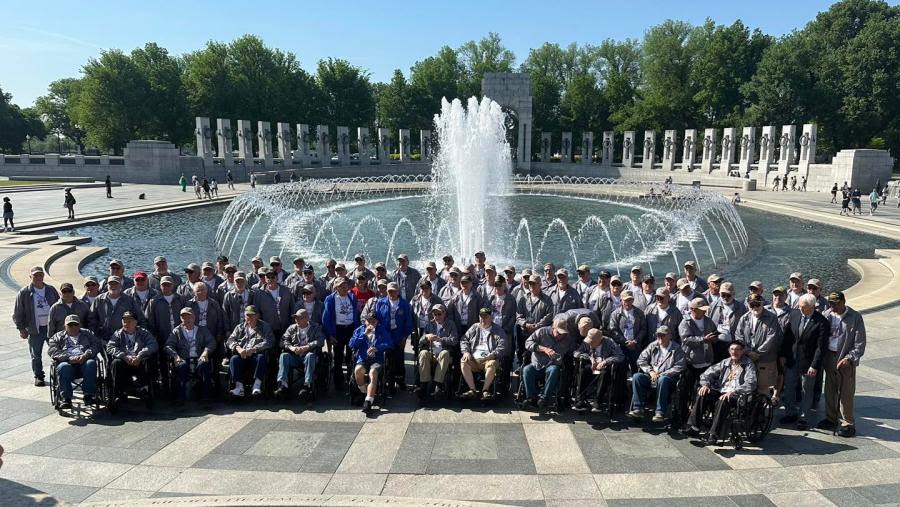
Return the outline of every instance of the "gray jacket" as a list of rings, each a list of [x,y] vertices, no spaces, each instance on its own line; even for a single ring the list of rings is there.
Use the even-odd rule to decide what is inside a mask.
[[[193,284],[202,280],[199,279],[194,282],[187,280],[176,288],[175,292],[179,295],[186,301],[191,300],[194,296]]]
[[[138,305],[142,313],[146,315],[146,310],[151,300],[161,293],[155,289],[151,288],[148,289],[147,299],[145,300],[140,299],[137,292],[134,287],[132,287],[125,290],[124,293],[132,298]]]
[[[322,320],[324,309],[324,303],[318,299],[314,299],[310,313],[310,322],[318,325],[322,325]],[[294,313],[300,309],[306,309],[306,302],[302,298],[298,300],[295,299],[293,310]]]
[[[221,343],[231,330],[227,328],[226,318],[224,311],[217,301],[211,298],[207,297],[207,306],[205,318],[205,325],[201,325],[201,321],[204,320],[200,308],[200,304],[196,299],[192,299],[185,305],[193,310],[195,318],[195,325],[207,328],[216,340]]]
[[[448,314],[455,320],[456,324],[459,329],[468,329],[479,322],[479,310],[485,305],[476,289],[472,289],[469,294],[468,304],[464,303],[463,294],[461,291],[452,298],[448,307]],[[465,305],[468,312],[467,319],[462,319],[462,309]]]
[[[508,347],[506,334],[498,324],[493,323],[486,339],[487,343],[488,349],[497,359],[505,357]],[[460,341],[460,351],[464,354],[467,352],[474,353],[482,339],[481,326],[479,322],[470,327]]]
[[[729,330],[734,337],[740,318],[748,312],[747,307],[741,302],[732,298],[732,306],[730,315],[726,316],[725,305],[724,301],[721,297],[710,305],[706,315],[718,326],[727,324]]]
[[[230,291],[225,294],[222,304],[222,308],[225,316],[226,330],[226,334],[230,334],[234,327],[244,320],[244,310],[246,306],[253,305],[257,305],[258,291],[248,286],[247,289],[246,299],[242,294],[235,291]]]
[[[163,276],[172,276],[174,284],[176,288],[183,283],[181,277],[176,274],[171,272],[163,274],[159,274],[155,272],[148,273],[148,279],[150,286],[160,292],[160,281]]]
[[[423,312],[428,316],[428,320],[431,320],[431,308],[437,304],[443,304],[443,301],[433,292],[427,300],[423,298],[422,294],[420,291],[410,303],[414,328],[419,328],[419,317]]]
[[[158,352],[158,342],[145,328],[137,327],[135,333],[134,343],[133,348],[129,349],[127,342],[127,336],[123,329],[120,329],[115,332],[107,344],[106,348],[107,354],[111,360],[116,358],[123,359],[127,356],[136,356],[143,360],[146,360]]]
[[[507,293],[503,297],[502,295],[503,300],[500,313],[501,317],[500,324],[509,337],[512,335],[516,321],[516,303],[513,297]],[[494,294],[484,299],[484,305],[493,310],[496,302],[501,296]]]
[[[247,349],[252,349],[257,353],[265,351],[275,346],[275,338],[270,325],[261,319],[257,321],[255,334],[251,337],[245,321],[237,325],[226,342],[226,348],[230,351],[234,352],[238,346]]]
[[[752,312],[748,312],[741,317],[736,327],[734,339],[744,342],[747,352],[756,352],[760,354],[757,363],[770,363],[777,360],[782,336],[781,327],[775,314],[764,309],[754,329],[751,325],[751,318]]]
[[[48,354],[55,362],[67,361],[69,357],[67,350],[67,345],[69,336],[66,331],[61,331],[50,337],[48,341]],[[74,337],[74,341],[81,346],[84,352],[89,354],[89,357],[96,358],[101,354],[102,344],[95,334],[89,330],[81,328],[78,337]]]
[[[94,302],[89,313],[89,328],[93,330],[99,339],[105,342],[110,339],[115,331],[122,327],[122,316],[127,310],[134,314],[140,327],[146,327],[148,323],[138,304],[129,296],[121,293],[115,306],[111,303],[109,292],[101,294]]]
[[[13,318],[15,325],[18,330],[27,330],[30,335],[37,335],[39,331],[36,324],[34,311],[33,290],[33,285],[29,284],[21,289],[17,294],[14,305]],[[47,305],[51,306],[59,300],[59,294],[55,287],[45,283],[45,297]]]
[[[706,386],[721,393],[727,386],[728,380],[734,367],[730,357],[712,365],[700,375],[700,386]],[[737,375],[737,386],[734,392],[747,395],[756,391],[757,387],[757,373],[755,364],[746,355],[741,358],[740,369]]]
[[[121,290],[124,291],[134,286],[133,278],[126,276],[121,276],[122,280],[121,285]],[[109,291],[107,286],[108,282],[108,277],[104,277],[100,282],[100,289],[99,289],[101,293]]]
[[[88,315],[90,311],[90,307],[85,303],[78,299],[73,299],[71,306],[67,305],[60,299],[50,307],[50,311],[48,319],[47,334],[48,337],[53,335],[60,331],[65,330],[64,320],[69,315],[77,315],[82,323],[86,324],[88,320]]]
[[[181,359],[186,361],[191,358],[190,344],[185,335],[183,325],[177,325],[170,334],[165,345],[165,350],[170,358],[180,357]],[[196,348],[196,356],[199,357],[206,351],[208,356],[212,355],[216,348],[216,341],[206,328],[194,325],[194,329],[196,332],[194,345]]]
[[[444,349],[450,349],[456,347],[459,342],[459,336],[458,329],[453,321],[446,317],[441,329],[438,333],[438,324],[432,319],[424,329],[419,344],[420,350],[427,346],[427,341],[425,335],[430,334],[434,334],[440,337],[442,345]]]
[[[185,305],[185,301],[179,294],[173,294],[171,303],[170,304],[161,293],[159,296],[151,300],[147,308],[147,329],[161,342],[167,340],[173,329],[180,324],[180,311]]]
[[[287,329],[292,322],[293,296],[288,288],[283,285],[278,285],[278,300],[275,299],[268,288],[260,289],[258,293],[257,304],[261,320],[263,320],[271,326],[272,330],[282,331]]]
[[[686,360],[689,365],[695,366],[704,364],[709,365],[713,363],[714,359],[714,354],[713,345],[703,341],[705,335],[712,333],[718,334],[717,328],[712,320],[708,317],[704,317],[704,328],[702,332],[692,319],[686,319],[682,320],[679,326],[679,334],[681,342],[681,347],[685,355]]]
[[[859,362],[865,351],[866,343],[866,333],[863,318],[858,312],[847,306],[845,312],[841,318],[841,324],[843,332],[843,336],[837,348],[837,353],[838,361],[847,358],[854,366],[858,366]],[[824,314],[830,325],[832,311],[830,308]]]
[[[602,293],[596,303],[596,307],[592,309],[597,313],[604,327],[608,325],[613,312],[617,307],[611,293],[610,294]],[[620,302],[619,306],[621,306]]]
[[[623,306],[614,311],[611,315],[609,322],[606,328],[609,334],[620,346],[624,346],[627,340],[625,334],[627,319],[625,307]],[[639,308],[632,307],[633,322],[632,331],[633,339],[637,344],[638,348],[642,348],[646,346],[648,340],[647,335],[647,328],[645,315]]]
[[[549,325],[552,321],[554,317],[552,310],[552,303],[549,297],[542,292],[538,298],[535,300],[529,292],[518,300],[516,322],[518,326],[524,328],[525,324],[536,324],[538,328]]]
[[[674,341],[670,342],[669,348],[667,353],[663,353],[658,341],[654,341],[642,351],[637,360],[637,365],[643,372],[648,374],[654,371],[662,375],[675,379],[677,379],[686,366],[686,357],[684,352]]]
[[[286,350],[287,346],[309,346],[311,352],[321,350],[325,343],[325,338],[321,326],[313,323],[308,325],[305,337],[302,334],[298,325],[295,323],[288,327],[283,336],[281,342],[281,348]]]
[[[574,347],[572,336],[567,334],[559,341],[553,335],[552,326],[545,326],[537,330],[528,337],[525,343],[525,348],[531,352],[531,364],[540,369],[553,365],[561,366],[565,355],[572,351]],[[555,353],[553,360],[545,352],[541,351],[539,347],[546,347],[552,349]]]
[[[554,315],[573,309],[583,307],[582,298],[574,288],[569,285],[561,297],[558,287],[554,287],[549,294],[552,305]]]
[[[563,320],[566,322],[567,330],[572,337],[580,337],[580,333],[578,327],[578,321],[585,317],[589,317],[591,320],[593,328],[602,329],[600,320],[596,313],[586,308],[576,308],[553,316],[553,321]]]
[[[678,333],[679,326],[683,318],[682,314],[671,301],[665,311],[665,317],[660,320],[659,313],[659,304],[655,301],[646,307],[644,311],[647,330],[647,336],[651,339],[655,337],[656,330],[663,325],[667,326],[672,333],[672,340],[677,342],[681,340]]]
[[[576,356],[586,360],[590,360],[607,361],[616,364],[620,364],[624,362],[624,355],[618,344],[612,340],[604,337],[599,346],[595,348],[591,348],[587,342],[581,341],[575,353]]]
[[[405,275],[405,279],[401,279],[401,274],[399,269],[395,270],[390,280],[397,283],[400,285],[400,294],[403,299],[411,300],[418,290],[418,286],[421,279],[421,275],[418,271],[411,267],[408,266]]]

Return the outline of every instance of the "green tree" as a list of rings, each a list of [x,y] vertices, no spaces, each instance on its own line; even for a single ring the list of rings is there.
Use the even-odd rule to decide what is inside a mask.
[[[22,143],[25,139],[26,131],[26,121],[19,106],[12,103],[12,95],[8,93],[4,93],[0,87],[0,151],[11,153],[20,153]]]
[[[634,39],[627,39],[620,42],[609,39],[605,39],[595,50],[596,59],[594,64],[600,77],[601,92],[609,112],[608,123],[604,124],[604,128],[624,122],[632,112],[641,80],[641,70],[640,66],[641,50],[639,42]]]
[[[35,108],[45,121],[48,131],[71,140],[83,150],[85,133],[82,129],[76,127],[76,123],[72,119],[71,111],[73,104],[73,100],[78,91],[81,80],[76,78],[65,78],[50,83],[47,94],[37,98],[35,102]]]
[[[151,42],[140,48],[134,49],[129,56],[138,70],[145,86],[144,95],[140,104],[139,126],[137,133],[141,138],[164,139],[180,145],[191,138],[193,128],[182,78],[182,64],[176,59],[170,56],[167,50]]]
[[[410,97],[410,87],[401,70],[395,69],[392,79],[389,83],[380,88],[378,95],[377,112],[378,125],[390,129],[396,139],[396,133],[399,128],[407,128],[411,126],[413,119],[409,105]]]
[[[316,83],[319,89],[319,94],[322,99],[322,115],[330,122],[337,125],[353,127],[371,125],[375,118],[375,103],[368,73],[344,60],[329,58],[318,62],[316,77]]]
[[[455,98],[461,98],[460,87],[463,81],[464,69],[458,57],[457,52],[448,46],[444,46],[439,50],[438,54],[417,62],[411,67],[409,83],[410,87],[409,106],[416,125],[424,127],[432,124],[434,115],[440,111],[441,101],[444,97],[451,102]]]
[[[486,72],[512,72],[515,64],[515,55],[502,44],[501,37],[496,32],[490,32],[487,36],[478,41],[469,41],[463,44],[458,50],[459,59],[463,66],[464,74],[460,90],[464,98],[475,95],[480,96],[482,78]]]

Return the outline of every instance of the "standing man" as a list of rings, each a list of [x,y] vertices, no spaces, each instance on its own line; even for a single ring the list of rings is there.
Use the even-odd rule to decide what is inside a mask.
[[[637,373],[637,358],[647,344],[647,329],[645,315],[642,311],[634,306],[634,297],[631,290],[624,290],[621,297],[622,301],[622,306],[613,311],[607,326],[607,333],[619,346],[624,354],[626,362],[633,373]]]
[[[149,275],[150,285],[153,289],[160,290],[160,285],[161,279],[165,276],[169,276],[172,280],[174,286],[173,290],[182,284],[181,278],[177,275],[169,271],[167,260],[164,256],[158,256],[154,258],[155,271]]]
[[[31,358],[31,366],[34,378],[34,385],[38,387],[45,386],[42,358],[43,347],[48,338],[47,334],[50,309],[59,299],[59,294],[53,286],[44,283],[44,271],[42,267],[36,266],[31,268],[31,283],[20,290],[17,295],[14,306],[13,319],[21,339],[28,340],[28,344]]]
[[[120,278],[111,275],[107,280],[107,292],[99,295],[92,305],[89,315],[89,327],[104,344],[109,341],[115,331],[121,327],[123,314],[130,311],[135,317],[139,326],[145,327],[147,322],[138,304],[130,297],[123,293]]]
[[[553,314],[557,315],[569,310],[582,307],[582,299],[576,290],[569,285],[568,276],[568,271],[561,268],[555,272],[557,282],[556,287],[550,293],[550,298],[553,305]]]
[[[574,285],[575,289],[581,297],[584,304],[584,299],[593,289],[597,284],[592,280],[589,266],[583,264],[578,267],[576,271],[578,278]]]
[[[856,369],[865,351],[866,335],[863,318],[858,312],[847,306],[843,292],[831,292],[827,298],[830,307],[824,314],[830,325],[830,335],[824,361],[825,374],[826,417],[816,427],[822,429],[836,429],[840,421],[839,437],[852,437],[856,435],[853,406],[856,384]]]
[[[148,277],[145,272],[139,271],[134,274],[134,286],[125,290],[125,294],[132,298],[139,306],[141,313],[145,314],[150,301],[158,295],[158,291],[150,287]]]
[[[456,324],[457,328],[463,332],[468,330],[479,321],[478,312],[483,306],[482,300],[479,294],[473,287],[473,278],[468,274],[461,277],[461,290],[452,297],[448,306],[448,312]]]
[[[112,198],[112,184],[111,180],[110,175],[106,175],[105,181],[106,195],[107,198]]]
[[[787,295],[787,303],[793,308],[797,308],[799,303],[799,298],[805,293],[802,274],[798,272],[795,272],[790,275],[789,282],[789,287]]]
[[[814,295],[808,294],[801,297],[798,309],[792,311],[784,328],[783,349],[787,347],[785,390],[784,400],[786,415],[779,421],[783,424],[796,424],[796,428],[801,431],[808,429],[808,418],[814,402],[814,388],[817,378],[820,374],[824,356],[829,349],[830,329],[829,320],[816,310]]]
[[[350,340],[360,321],[355,298],[349,291],[349,285],[346,279],[340,278],[335,280],[335,292],[326,297],[322,320],[322,326],[328,343],[333,355],[333,378],[336,391],[342,391],[345,387],[346,380],[352,369],[352,354],[349,348]],[[346,362],[347,369],[346,374],[342,369]]]
[[[416,293],[421,276],[419,272],[413,268],[409,266],[409,259],[406,254],[402,254],[397,257],[397,263],[398,267],[393,274],[391,280],[398,285],[400,298],[409,302]],[[379,323],[384,324],[380,319]]]
[[[68,220],[75,220],[74,207],[76,203],[76,200],[72,194],[72,188],[66,188],[64,198],[64,206],[68,211]]]
[[[122,281],[122,290],[124,291],[134,286],[134,282],[132,278],[128,277],[125,273],[123,263],[117,259],[112,259],[109,264],[109,276],[114,276],[119,277]],[[100,292],[106,292],[107,290],[106,284],[108,279],[106,278],[101,281]]]
[[[708,289],[708,283],[702,278],[697,275],[698,270],[696,261],[692,260],[684,262],[684,277],[688,282],[695,294],[701,294]]]
[[[276,340],[280,340],[283,333],[291,323],[294,303],[290,290],[279,282],[277,273],[273,270],[268,270],[265,275],[266,284],[263,289],[259,291],[257,302],[260,319],[266,322],[270,326]]]
[[[60,287],[60,299],[50,307],[47,329],[47,334],[48,338],[61,331],[65,331],[65,318],[69,315],[77,315],[81,321],[86,322],[90,308],[88,304],[75,297],[74,288],[71,283],[63,283]]]
[[[535,274],[530,276],[526,281],[524,274],[522,285],[528,287],[528,292],[518,300],[516,316],[517,332],[515,336],[514,352],[519,365],[524,365],[525,343],[528,337],[538,329],[550,325],[553,319],[552,304],[549,297],[542,290],[541,276]]]
[[[746,354],[754,362],[757,372],[757,390],[762,394],[768,395],[771,388],[775,387],[777,378],[777,362],[781,339],[781,330],[776,316],[771,312],[765,310],[761,298],[752,294],[748,300],[749,311],[742,316],[738,322],[733,336],[735,340],[743,342],[746,346]]]

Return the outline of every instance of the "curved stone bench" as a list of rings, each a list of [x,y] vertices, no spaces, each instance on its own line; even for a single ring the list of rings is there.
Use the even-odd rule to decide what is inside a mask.
[[[45,272],[45,282],[58,287],[60,282],[56,281],[52,276],[49,276],[49,266],[57,259],[76,250],[75,245],[51,245],[38,247],[21,256],[10,266],[9,271],[10,275],[21,287],[30,283],[30,278],[31,268],[35,266],[41,266]]]
[[[72,284],[76,288],[81,287],[83,278],[80,272],[80,268],[88,262],[99,256],[104,254],[109,251],[107,247],[92,246],[79,246],[78,248],[63,255],[57,257],[51,261],[45,269],[52,279],[59,283],[67,282]]]
[[[848,304],[858,311],[869,311],[900,303],[900,250],[877,249],[875,254],[883,257],[872,259],[848,259],[848,265],[861,275],[860,281],[855,285],[844,291]]]

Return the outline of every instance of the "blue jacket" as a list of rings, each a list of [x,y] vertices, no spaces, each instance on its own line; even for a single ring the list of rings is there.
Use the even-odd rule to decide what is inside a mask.
[[[401,298],[399,301],[399,305],[395,316],[396,326],[394,330],[390,330],[391,318],[391,306],[388,297],[383,297],[378,299],[375,305],[375,314],[378,319],[378,326],[383,329],[390,336],[392,344],[396,345],[402,342],[408,336],[412,333],[413,325],[412,309],[408,301]]]
[[[325,333],[326,337],[332,337],[336,336],[336,320],[335,299],[338,293],[334,292],[325,298],[322,319],[322,327]],[[353,326],[356,327],[360,325],[360,317],[357,308],[355,295],[348,291],[347,296],[350,300],[353,313]]]
[[[391,349],[393,344],[389,334],[380,325],[375,327],[375,343],[374,345],[377,350],[373,358],[368,356],[368,349],[370,345],[366,333],[366,325],[361,325],[355,331],[349,345],[354,352],[355,364],[364,364],[367,362],[376,362],[383,365],[386,351]]]

